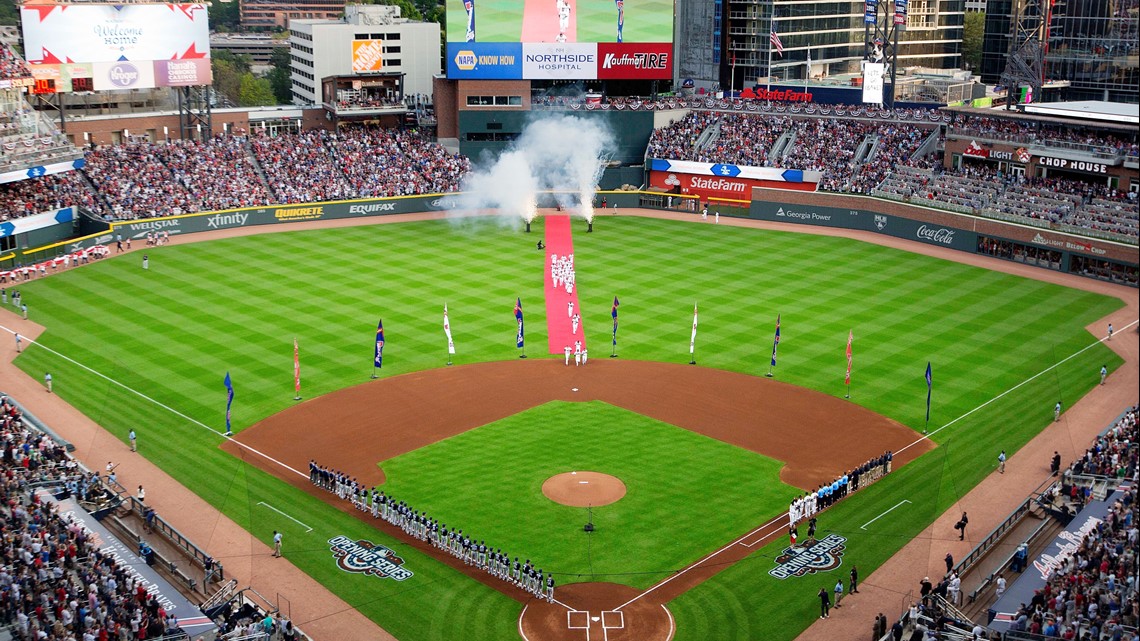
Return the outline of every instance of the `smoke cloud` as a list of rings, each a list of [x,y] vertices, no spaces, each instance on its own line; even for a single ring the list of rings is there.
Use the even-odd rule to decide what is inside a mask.
[[[503,217],[530,222],[536,217],[540,201],[545,205],[561,205],[564,209],[591,221],[594,215],[593,200],[596,188],[613,143],[613,135],[601,120],[567,115],[543,116],[528,123],[516,141],[492,163],[476,167],[463,181],[460,209],[494,209]]]

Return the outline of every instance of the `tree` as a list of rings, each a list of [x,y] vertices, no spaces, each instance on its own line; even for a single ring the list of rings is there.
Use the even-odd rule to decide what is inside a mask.
[[[273,50],[270,61],[272,69],[267,73],[266,77],[270,84],[278,104],[289,104],[292,99],[292,87],[290,62],[290,52],[288,47],[278,47]]]
[[[232,101],[239,95],[243,73],[235,65],[233,61],[222,57],[214,56],[211,61],[214,79],[213,86],[216,91]]]
[[[985,27],[985,12],[967,12],[965,18],[963,40],[963,58],[968,68],[974,70],[980,69],[982,61],[982,50]]]
[[[236,31],[241,30],[240,19],[240,5],[238,0],[231,0],[227,2],[216,1],[208,4],[208,12],[211,25],[215,31],[221,32]]]
[[[258,78],[248,73],[241,76],[238,97],[239,106],[246,107],[276,105],[277,103],[269,80],[265,78]]]

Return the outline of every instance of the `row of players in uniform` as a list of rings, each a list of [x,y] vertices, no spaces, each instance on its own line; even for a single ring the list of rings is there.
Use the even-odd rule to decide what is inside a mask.
[[[375,518],[381,518],[402,530],[405,534],[430,543],[438,549],[448,552],[468,565],[477,567],[502,580],[509,582],[539,598],[554,602],[555,577],[546,574],[528,559],[521,563],[517,556],[512,560],[508,554],[466,534],[461,529],[451,528],[375,488],[368,489],[353,478],[330,468],[323,467],[311,460],[309,465],[310,481],[317,486],[334,493],[341,499],[350,500],[357,509],[370,513]]]
[[[809,518],[843,498],[848,494],[868,485],[890,472],[893,454],[890,450],[881,455],[868,461],[829,484],[820,485],[815,492],[807,492],[791,501],[788,512],[790,530],[794,530],[802,520]]]

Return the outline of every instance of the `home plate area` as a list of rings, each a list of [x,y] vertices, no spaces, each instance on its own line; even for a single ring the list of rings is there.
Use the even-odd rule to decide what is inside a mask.
[[[610,583],[575,583],[558,587],[555,594],[556,602],[529,601],[520,618],[519,629],[524,641],[668,641],[674,634],[674,623],[671,615],[663,605],[654,601],[651,594],[638,599],[639,591],[631,587]]]

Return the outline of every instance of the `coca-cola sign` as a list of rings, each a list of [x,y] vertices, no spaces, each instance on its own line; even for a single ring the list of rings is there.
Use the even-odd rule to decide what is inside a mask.
[[[929,227],[923,223],[918,229],[916,233],[917,238],[930,242],[941,244],[949,246],[953,244],[955,230],[939,227]]]

